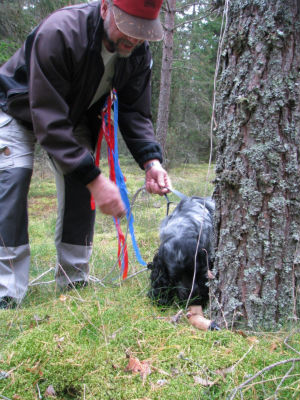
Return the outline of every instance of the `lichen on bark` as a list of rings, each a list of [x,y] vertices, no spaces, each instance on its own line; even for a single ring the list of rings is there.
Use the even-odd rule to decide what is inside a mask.
[[[221,68],[218,80],[216,111],[217,127],[216,131],[217,147],[216,174],[214,197],[216,201],[215,223],[216,233],[215,281],[211,283],[212,311],[219,321],[224,319],[230,324],[242,317],[249,327],[273,327],[285,319],[299,315],[300,254],[299,250],[300,214],[300,162],[299,158],[300,120],[300,18],[299,2],[295,0],[269,0],[263,1],[237,0],[229,3],[227,30],[225,34],[221,60]]]

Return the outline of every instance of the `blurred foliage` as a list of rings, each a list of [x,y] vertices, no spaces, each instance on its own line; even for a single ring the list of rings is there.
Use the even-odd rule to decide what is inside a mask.
[[[39,22],[49,14],[59,8],[69,5],[84,2],[79,0],[4,0],[0,0],[0,64],[4,62],[15,52],[16,48],[20,47],[28,34]],[[5,46],[8,42],[9,46]]]
[[[219,33],[221,21],[217,14],[212,12],[209,5],[197,5],[189,6],[190,1],[177,2],[176,29],[174,39],[171,96],[170,104],[169,127],[167,138],[167,154],[168,162],[183,162],[208,161],[210,153],[210,124],[211,116],[216,56],[219,40]],[[151,44],[154,59],[153,76],[153,98],[152,102],[153,110],[153,120],[156,121],[157,109],[158,102],[162,47],[161,43]]]

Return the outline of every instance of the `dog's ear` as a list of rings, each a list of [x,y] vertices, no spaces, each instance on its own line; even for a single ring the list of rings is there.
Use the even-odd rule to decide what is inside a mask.
[[[147,268],[152,271],[158,268],[157,263],[158,265],[158,260],[159,256],[158,254],[158,250],[157,250],[152,261],[147,264]]]
[[[153,270],[154,267],[153,262],[149,262],[147,265],[147,267],[149,270]]]
[[[151,270],[150,279],[151,283],[151,287],[148,293],[148,295],[156,304],[161,305],[167,305],[172,304],[174,294],[174,290],[170,285],[170,279],[164,264],[161,259],[157,252],[154,257],[152,262],[148,264],[148,268]]]

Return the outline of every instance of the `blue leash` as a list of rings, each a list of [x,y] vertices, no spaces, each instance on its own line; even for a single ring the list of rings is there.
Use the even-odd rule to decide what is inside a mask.
[[[113,154],[115,169],[116,183],[119,188],[121,196],[126,208],[126,216],[128,223],[133,247],[137,261],[142,265],[145,266],[147,265],[143,259],[140,253],[137,242],[136,242],[133,223],[134,223],[134,219],[132,215],[129,198],[128,197],[128,192],[122,171],[121,170],[119,162],[118,149],[118,99],[117,94],[115,90],[113,90],[114,100],[114,140],[115,146]],[[124,262],[122,268],[122,274],[124,267]]]

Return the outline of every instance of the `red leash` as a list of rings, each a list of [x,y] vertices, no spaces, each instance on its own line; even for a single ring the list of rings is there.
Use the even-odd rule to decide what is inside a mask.
[[[102,123],[97,143],[96,150],[95,164],[98,168],[100,164],[101,143],[104,135],[107,145],[108,161],[110,172],[109,176],[111,181],[117,184],[116,179],[115,167],[114,158],[115,145],[114,134],[111,124],[111,108],[113,103],[112,96],[108,96],[107,102],[107,106],[103,108],[101,113]],[[115,223],[118,237],[118,261],[120,269],[123,273],[123,279],[127,278],[128,268],[128,255],[127,246],[123,232],[122,232],[119,219],[113,218]],[[95,211],[95,201],[91,195],[91,209]],[[122,261],[121,253],[123,250],[123,259]]]

